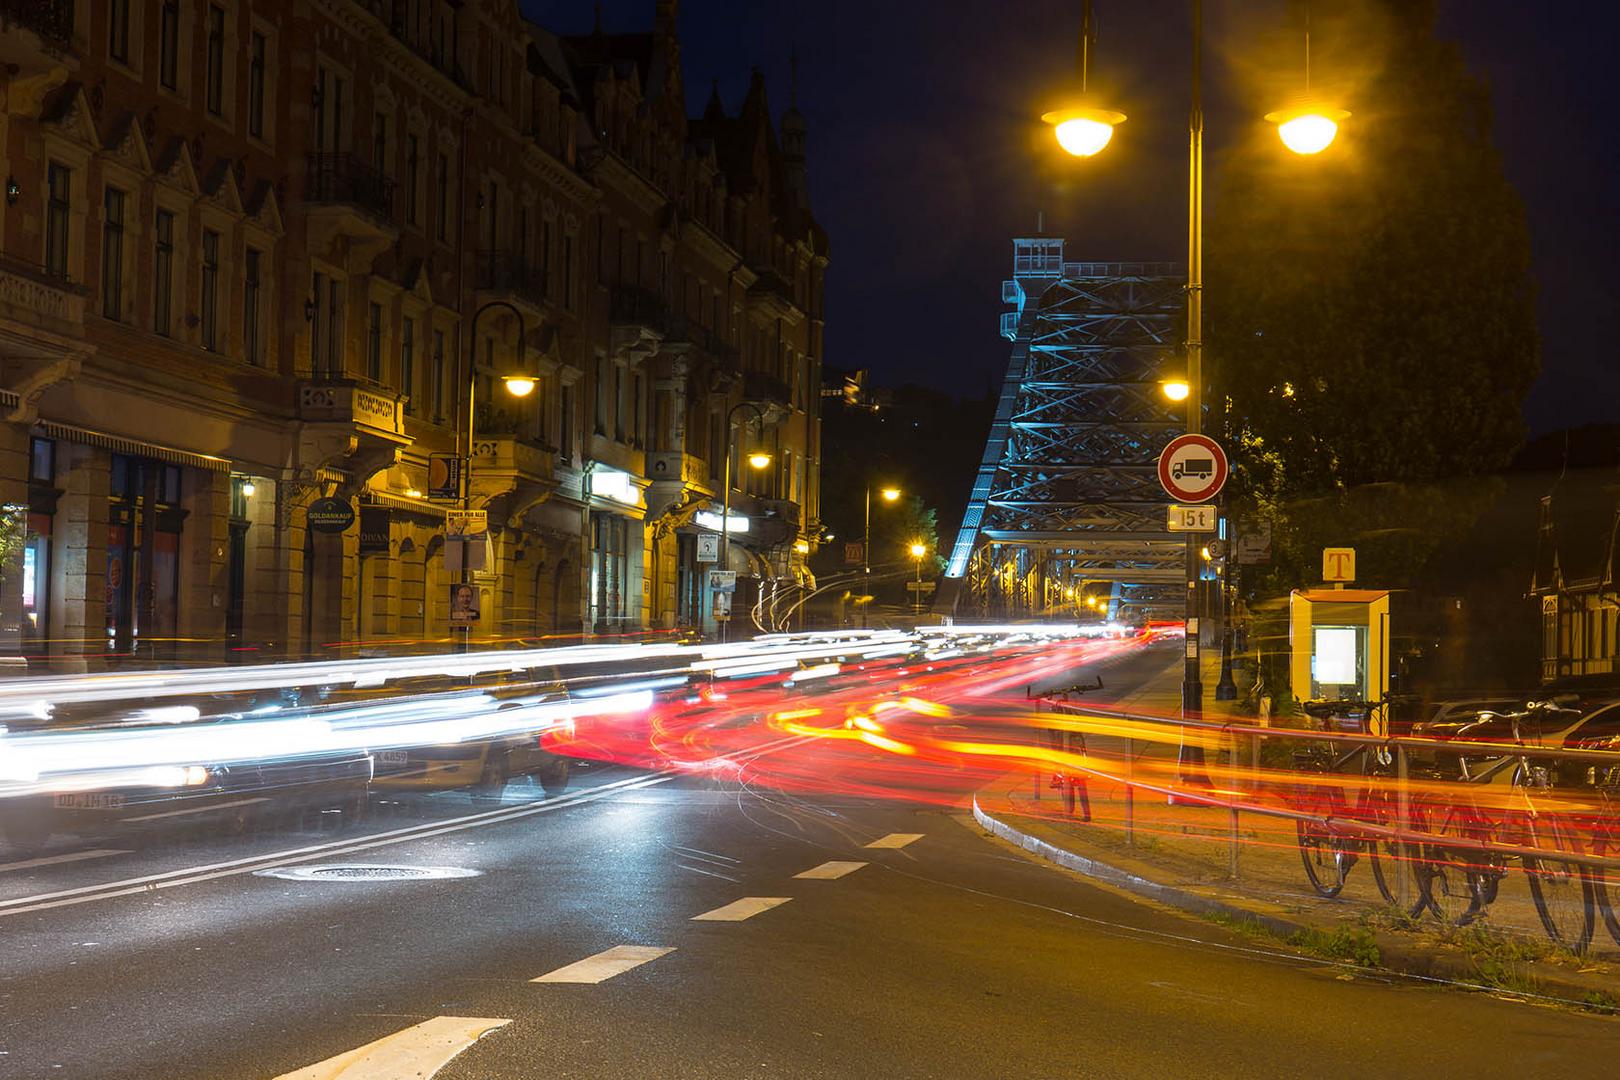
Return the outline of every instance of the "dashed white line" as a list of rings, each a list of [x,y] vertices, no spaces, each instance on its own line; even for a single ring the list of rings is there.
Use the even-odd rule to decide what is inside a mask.
[[[735,922],[742,921],[788,902],[792,897],[746,897],[734,902],[693,917],[691,921],[720,921]]]
[[[870,849],[897,849],[902,848],[922,838],[924,834],[902,833],[891,833],[864,846]]]
[[[447,1016],[438,1016],[326,1060],[280,1076],[275,1080],[399,1080],[406,1077],[427,1080],[486,1033],[511,1023],[509,1019]]]
[[[834,861],[826,862],[810,869],[794,875],[795,879],[807,879],[830,880],[840,878],[870,864],[859,861]]]
[[[620,945],[567,965],[530,980],[535,983],[556,983],[597,984],[675,951],[673,947]]]
[[[37,867],[67,863],[118,855],[129,854],[129,851],[121,849],[92,849],[34,858],[8,863],[0,864],[0,873],[25,870]]]

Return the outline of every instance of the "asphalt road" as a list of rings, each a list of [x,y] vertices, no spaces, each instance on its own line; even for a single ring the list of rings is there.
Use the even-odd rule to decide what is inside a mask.
[[[350,833],[278,834],[28,865],[0,864],[0,1077],[256,1080],[337,1077],[336,1067],[307,1068],[401,1032],[344,1075],[388,1079],[433,1075],[430,1063],[486,1027],[487,1032],[435,1074],[443,1080],[555,1077],[1198,1077],[1534,1075],[1611,1076],[1620,1052],[1620,1022],[1401,981],[1366,978],[1320,962],[1270,952],[1223,931],[1078,880],[987,839],[954,809],[761,787],[770,758],[725,779],[595,769],[561,801],[515,785],[496,813],[456,795],[409,804]],[[462,868],[477,876],[386,881],[287,880],[250,871],[353,862]],[[50,857],[121,848],[63,844]],[[815,753],[798,743],[781,743],[772,754]],[[583,970],[573,964],[619,948]]]

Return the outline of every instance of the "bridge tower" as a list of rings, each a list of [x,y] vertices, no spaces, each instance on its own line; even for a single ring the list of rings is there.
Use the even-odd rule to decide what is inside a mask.
[[[1056,237],[1015,238],[1012,279],[1002,282],[1002,299],[1014,309],[1001,314],[1001,333],[1013,346],[993,425],[940,591],[938,609],[965,618],[1073,618],[1079,596],[1106,596],[1111,619],[1180,618],[1185,608],[1185,548],[1180,538],[1166,531],[1168,501],[1157,481],[1156,460],[1165,443],[1185,429],[1184,419],[1161,393],[1161,381],[1185,374],[1181,350],[1185,275],[1179,264],[1064,262],[1064,241]]]

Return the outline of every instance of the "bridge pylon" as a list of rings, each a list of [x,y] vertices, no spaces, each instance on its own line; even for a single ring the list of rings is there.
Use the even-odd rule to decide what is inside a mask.
[[[1185,270],[1175,263],[1065,262],[1062,238],[1015,238],[1012,278],[1002,283],[1002,335],[1011,342],[1010,358],[989,437],[935,608],[960,619],[1094,618],[1098,610],[1083,605],[1094,596],[1112,619],[1180,619],[1185,607],[1185,548],[1180,536],[1167,532],[1167,498],[1157,482],[1156,460],[1166,443],[1185,429],[1185,419],[1162,393],[1162,382],[1183,376]]]

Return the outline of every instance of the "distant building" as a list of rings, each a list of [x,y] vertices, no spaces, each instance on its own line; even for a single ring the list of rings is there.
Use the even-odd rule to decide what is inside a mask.
[[[1618,682],[1620,645],[1620,555],[1615,545],[1620,536],[1620,510],[1616,507],[1611,483],[1566,486],[1541,500],[1539,535],[1531,594],[1539,600],[1542,681],[1573,684]]]
[[[700,120],[683,115],[675,0],[657,0],[650,33],[563,39],[522,19],[517,0],[99,3],[39,0],[8,7],[0,32],[4,110],[0,158],[0,502],[10,511],[0,553],[0,646],[69,667],[121,656],[264,656],[448,636],[451,569],[444,564],[446,517],[460,499],[434,497],[433,459],[471,454],[471,506],[489,513],[489,562],[473,574],[483,616],[474,636],[495,638],[704,625],[693,518],[719,507],[720,454],[760,440],[776,454],[764,474],[734,467],[734,505],[752,524],[733,551],[739,569],[767,580],[806,573],[794,541],[819,535],[819,396],[826,236],[809,213],[803,117],[792,108],[774,125],[757,74],[736,117],[714,100]],[[309,504],[326,496],[353,506],[355,524],[334,534],[308,528]],[[761,406],[764,430],[723,430],[726,411],[745,399]],[[507,394],[505,375],[533,379],[528,397]]]

